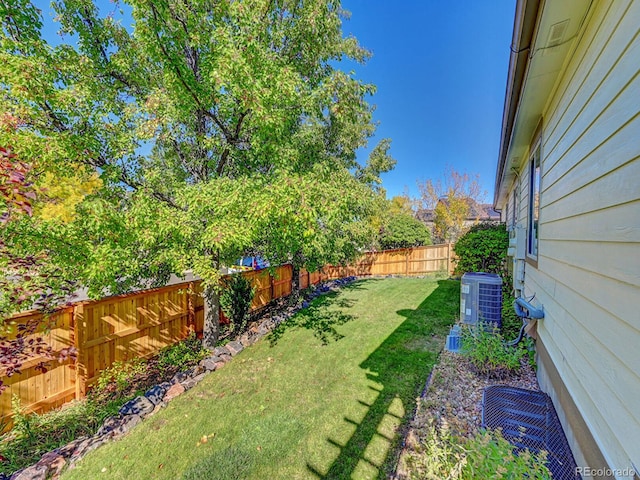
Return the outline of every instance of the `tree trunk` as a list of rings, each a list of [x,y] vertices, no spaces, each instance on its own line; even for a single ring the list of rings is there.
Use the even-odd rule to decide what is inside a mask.
[[[292,265],[292,292],[298,292],[299,294],[300,288],[300,267],[295,265]]]
[[[296,303],[300,297],[300,267],[294,263],[292,266],[292,287],[291,294],[290,299],[291,297],[291,302]]]
[[[219,337],[220,325],[220,316],[219,314],[220,298],[218,290],[212,286],[208,286],[205,291],[204,302],[204,316],[203,339],[203,346],[212,351],[216,346]]]

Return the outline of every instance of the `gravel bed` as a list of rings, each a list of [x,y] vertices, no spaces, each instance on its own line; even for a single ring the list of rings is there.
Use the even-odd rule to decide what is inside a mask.
[[[444,351],[440,355],[439,362],[434,368],[422,394],[417,400],[417,407],[415,415],[409,426],[397,473],[394,479],[399,480],[408,478],[404,469],[404,457],[414,454],[418,445],[425,440],[430,428],[434,426],[438,427],[446,423],[451,434],[468,437],[472,436],[481,428],[482,392],[485,387],[493,385],[506,385],[533,390],[539,390],[534,368],[523,358],[522,367],[517,374],[501,379],[495,379],[475,373],[468,360],[462,355]]]

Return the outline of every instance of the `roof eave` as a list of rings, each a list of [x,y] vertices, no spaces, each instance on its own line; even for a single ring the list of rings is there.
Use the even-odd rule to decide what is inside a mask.
[[[514,122],[521,94],[528,63],[530,50],[540,6],[540,0],[517,0],[516,9],[507,82],[503,115],[498,165],[496,173],[493,208],[497,209],[505,167],[507,160],[507,154],[513,130]]]

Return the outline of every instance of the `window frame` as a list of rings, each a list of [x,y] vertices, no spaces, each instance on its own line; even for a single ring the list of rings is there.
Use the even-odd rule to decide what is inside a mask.
[[[540,222],[540,201],[542,177],[541,160],[541,142],[539,136],[533,145],[529,158],[528,167],[528,190],[527,221],[526,256],[527,263],[529,263],[536,268],[538,267]],[[537,203],[535,200],[537,194]]]

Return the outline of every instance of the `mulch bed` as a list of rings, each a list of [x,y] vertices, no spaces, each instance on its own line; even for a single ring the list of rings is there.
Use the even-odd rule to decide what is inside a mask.
[[[490,378],[476,373],[468,360],[460,354],[443,351],[440,356],[439,363],[434,367],[422,395],[418,400],[417,410],[408,430],[395,479],[399,480],[408,478],[404,460],[409,455],[414,455],[420,443],[425,441],[431,426],[439,427],[446,423],[452,435],[471,437],[481,428],[482,404],[482,393],[484,388],[491,385],[506,385],[533,390],[539,390],[534,368],[523,358],[521,370],[509,377],[500,379]]]

